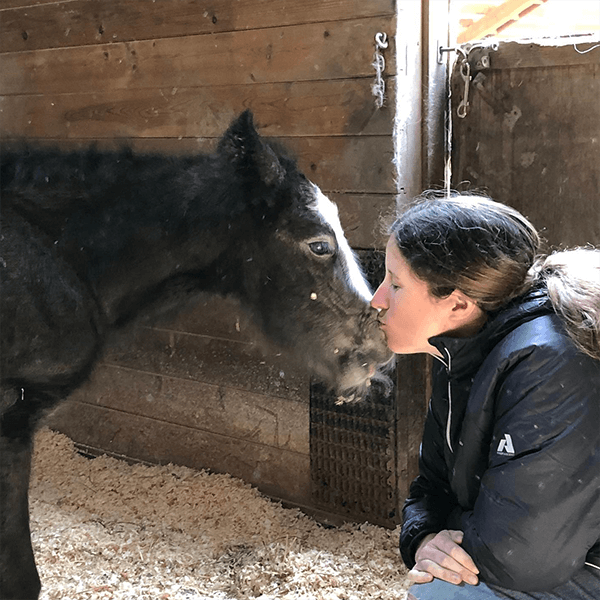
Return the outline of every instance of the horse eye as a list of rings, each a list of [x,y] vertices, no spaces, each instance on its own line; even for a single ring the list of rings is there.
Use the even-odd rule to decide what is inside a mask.
[[[313,253],[319,256],[325,256],[323,255],[333,254],[333,250],[331,246],[328,242],[324,241],[317,241],[308,244],[310,248]]]

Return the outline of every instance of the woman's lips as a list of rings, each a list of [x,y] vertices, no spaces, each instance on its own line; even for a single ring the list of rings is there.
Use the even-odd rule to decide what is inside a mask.
[[[379,322],[379,327],[387,343],[387,337],[386,324],[380,321]]]

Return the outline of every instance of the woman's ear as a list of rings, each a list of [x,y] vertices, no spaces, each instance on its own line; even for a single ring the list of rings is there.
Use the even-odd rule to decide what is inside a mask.
[[[448,316],[454,330],[466,328],[470,329],[473,327],[479,328],[485,320],[485,314],[474,300],[459,290],[454,290],[448,298],[450,311]]]
[[[458,312],[463,311],[469,309],[471,304],[475,304],[469,297],[459,290],[454,290],[450,296],[451,302],[451,307],[453,312]]]

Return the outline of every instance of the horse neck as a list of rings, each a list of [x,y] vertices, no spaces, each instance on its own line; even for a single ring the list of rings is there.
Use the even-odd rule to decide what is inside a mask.
[[[161,296],[167,297],[166,303],[182,302],[199,287],[218,287],[215,282],[219,275],[214,265],[236,240],[238,219],[227,194],[220,193],[216,199],[215,182],[195,183],[193,199],[186,203],[185,196],[189,191],[185,173],[179,172],[162,179],[153,191],[151,206],[143,201],[131,202],[128,197],[125,205],[114,202],[99,205],[92,214],[82,215],[69,224],[70,238],[63,240],[63,247],[68,250],[69,260],[88,282],[109,325],[123,323],[134,318],[140,310],[161,311]]]
[[[95,294],[108,323],[115,325],[123,324],[142,314],[151,315],[172,311],[203,291],[226,293],[229,278],[222,279],[222,270],[219,266],[231,245],[228,241],[236,235],[224,224],[204,229],[199,239],[183,239],[176,236],[169,236],[153,247],[137,248],[135,252],[126,254],[120,262],[109,269],[95,283]]]

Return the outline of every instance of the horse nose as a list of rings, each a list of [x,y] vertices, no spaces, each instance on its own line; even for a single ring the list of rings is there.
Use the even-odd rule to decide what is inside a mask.
[[[369,306],[365,311],[363,315],[362,324],[364,328],[365,333],[370,336],[380,332],[380,323],[381,311],[373,307]]]
[[[366,312],[367,312],[367,317],[371,320],[377,320],[380,311],[376,308],[371,305],[369,305]]]

